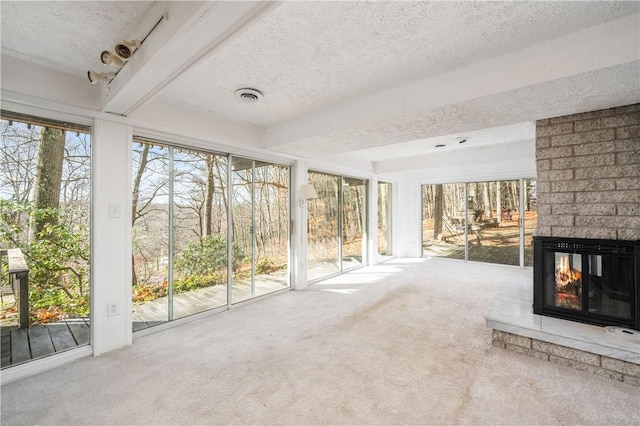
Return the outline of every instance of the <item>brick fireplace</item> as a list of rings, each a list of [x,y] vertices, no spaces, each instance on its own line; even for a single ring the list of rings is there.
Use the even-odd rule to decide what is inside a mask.
[[[622,107],[536,121],[536,155],[538,199],[538,236],[636,241],[640,240],[640,103]]]
[[[640,291],[638,284],[640,267],[640,103],[626,106],[536,121],[536,150],[538,205],[538,225],[534,242],[534,262],[533,293],[529,282],[506,288],[494,299],[485,316],[487,326],[493,329],[493,345],[640,386]],[[544,295],[537,292],[544,286],[554,289],[552,293]],[[540,266],[545,262],[551,265],[551,271]],[[545,305],[552,308],[550,312],[541,312]]]
[[[640,163],[640,104],[562,117],[540,120],[536,124],[536,151],[538,190],[538,228],[534,243],[534,313],[601,325],[619,325],[640,329],[640,290],[637,285],[640,272]]]

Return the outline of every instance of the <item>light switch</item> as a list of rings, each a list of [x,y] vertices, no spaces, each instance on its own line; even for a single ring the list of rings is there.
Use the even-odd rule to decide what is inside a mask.
[[[108,206],[108,217],[111,218],[120,218],[121,214],[121,209],[119,204],[115,203],[110,203]]]

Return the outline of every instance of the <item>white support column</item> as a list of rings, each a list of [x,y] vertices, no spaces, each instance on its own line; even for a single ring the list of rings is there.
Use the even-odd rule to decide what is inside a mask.
[[[95,356],[127,345],[132,344],[132,310],[131,287],[132,255],[131,232],[131,153],[132,127],[96,118],[93,130],[92,151],[92,175],[93,179],[92,202],[92,274],[91,321],[93,351]]]
[[[421,242],[421,224],[420,183],[411,175],[401,176],[398,182],[397,187],[397,191],[394,191],[393,226],[394,231],[392,235],[394,243],[393,249],[396,257],[421,257],[422,253]]]
[[[307,288],[307,201],[301,206],[299,190],[300,185],[307,183],[307,163],[298,160],[292,168],[291,183],[292,187],[291,194],[291,216],[293,223],[291,227],[292,232],[291,241],[292,252],[291,261],[291,285],[293,289],[298,290]]]

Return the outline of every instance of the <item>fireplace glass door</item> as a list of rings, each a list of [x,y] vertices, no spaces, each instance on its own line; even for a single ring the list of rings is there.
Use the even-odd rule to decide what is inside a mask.
[[[587,255],[588,267],[586,277],[588,289],[588,305],[590,314],[602,315],[624,319],[631,319],[631,307],[633,275],[633,259],[629,256],[597,255]]]
[[[582,261],[582,255],[575,253],[553,252],[547,252],[547,265],[554,265],[554,269],[548,268],[546,275],[545,283],[546,289],[545,293],[546,297],[545,304],[553,307],[581,311],[583,302]]]
[[[580,239],[553,237],[534,237],[534,313],[605,326],[625,326],[640,330],[640,290],[636,279],[640,276],[640,242],[613,240]]]

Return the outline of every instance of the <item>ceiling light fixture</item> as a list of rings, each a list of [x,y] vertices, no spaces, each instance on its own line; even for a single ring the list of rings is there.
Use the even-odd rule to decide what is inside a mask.
[[[115,77],[116,73],[114,72],[109,72],[105,73],[97,72],[90,70],[87,74],[88,78],[91,83],[91,84],[95,84],[99,81],[107,81]]]
[[[462,138],[458,138],[458,142],[459,144],[463,144],[464,143],[468,141],[466,140],[468,139],[464,138],[460,137]]]
[[[119,43],[115,45],[114,50],[116,56],[122,60],[125,61],[129,60],[133,55],[133,54],[141,45],[141,40],[133,40],[131,41],[124,41]]]
[[[241,88],[234,91],[235,96],[240,100],[247,103],[253,103],[257,102],[263,98],[263,94],[259,90],[251,88]]]
[[[100,61],[106,66],[112,65],[119,68],[116,72],[101,73],[90,70],[87,74],[89,80],[91,84],[95,84],[99,81],[110,81],[115,77],[117,73],[133,55],[135,51],[141,47],[142,41],[138,40],[133,40],[131,41],[124,41],[115,45],[114,52],[107,50],[103,50],[100,55]]]
[[[434,146],[436,147],[434,148],[441,148],[447,146],[443,144],[438,144]]]
[[[100,58],[102,63],[106,66],[111,65],[118,66],[116,67],[121,67],[125,64],[124,63],[120,58],[116,56],[111,52],[107,50],[104,50],[101,54]]]

